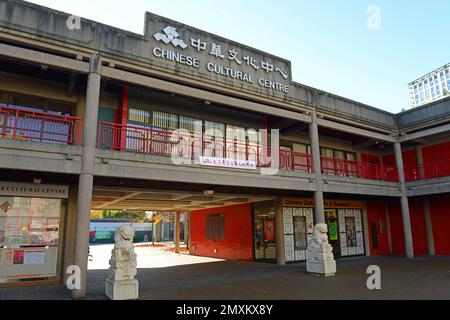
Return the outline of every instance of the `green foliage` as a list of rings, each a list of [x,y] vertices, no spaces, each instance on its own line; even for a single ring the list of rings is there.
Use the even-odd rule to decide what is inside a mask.
[[[118,219],[129,220],[135,222],[146,222],[147,218],[147,216],[145,212],[139,211],[124,211],[110,210],[106,210],[101,213],[101,218],[106,219]]]

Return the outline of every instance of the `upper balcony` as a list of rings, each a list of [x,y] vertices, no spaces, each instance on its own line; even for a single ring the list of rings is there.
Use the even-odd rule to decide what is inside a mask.
[[[32,109],[22,108],[18,108],[14,106],[0,105],[0,137],[13,140],[21,140],[37,142],[44,142],[57,144],[76,145],[80,145],[81,141],[83,121],[81,118],[36,111]]]
[[[34,109],[0,104],[0,149],[2,168],[12,170],[30,170],[48,172],[55,172],[73,174],[79,173],[81,169],[81,141],[83,125],[83,121],[81,118],[46,112],[37,111]]]

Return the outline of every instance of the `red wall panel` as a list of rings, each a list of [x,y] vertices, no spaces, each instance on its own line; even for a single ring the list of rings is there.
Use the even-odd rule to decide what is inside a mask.
[[[445,160],[450,159],[450,142],[445,142],[447,143],[443,143],[430,146],[422,148],[422,152],[424,163],[432,162],[441,160]]]
[[[435,251],[436,255],[450,255],[450,208],[449,204],[450,200],[450,197],[446,197],[442,198],[433,198],[429,200],[430,212],[432,223],[433,235],[434,239]]]
[[[204,256],[234,260],[244,260],[249,261],[253,260],[253,238],[252,215],[251,204],[238,205],[195,211],[191,212],[190,255]],[[225,217],[225,240],[214,241],[210,240],[206,240],[206,216],[209,214],[217,214],[224,213]],[[217,249],[217,254],[213,251]]]
[[[381,158],[380,156],[367,154],[362,153],[361,156],[361,161],[364,162],[375,164],[381,164]]]
[[[420,200],[410,200],[409,203],[410,213],[410,217],[412,232],[414,252],[415,255],[424,255],[428,254],[425,220],[422,201]],[[396,201],[394,202],[390,202],[388,206],[389,210],[389,217],[391,229],[392,245],[393,254],[404,254],[405,250],[404,235],[403,224],[400,201]]]
[[[414,253],[416,255],[428,255],[428,249],[426,233],[425,214],[424,216],[423,204],[422,200],[410,200],[409,203],[411,224],[412,228],[413,239]]]
[[[445,142],[447,143],[443,143],[425,147],[422,150],[424,165],[425,174],[426,178],[435,178],[442,177],[450,175],[450,165],[449,161],[441,161],[450,159],[450,142]]]
[[[418,179],[419,172],[418,171],[418,163],[416,154],[416,150],[407,150],[402,152],[403,164],[406,171],[405,177],[407,181],[413,181]],[[383,165],[390,167],[397,167],[395,158],[394,154],[391,154],[383,156]]]
[[[389,216],[390,226],[391,231],[392,251],[393,254],[404,254],[405,252],[404,236],[403,229],[403,224],[402,217],[401,213],[400,200],[398,201],[388,203]]]

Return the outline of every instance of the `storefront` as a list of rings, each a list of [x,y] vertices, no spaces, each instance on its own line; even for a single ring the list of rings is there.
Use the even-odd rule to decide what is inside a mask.
[[[62,246],[64,219],[67,207],[68,187],[64,186],[0,182],[0,286],[5,285],[35,282],[58,282],[61,271]]]
[[[324,200],[325,216],[329,231],[328,233],[329,241],[332,246],[335,257],[342,257],[362,255],[365,254],[363,226],[362,219],[363,202],[359,201],[331,200]],[[285,244],[285,256],[286,262],[302,261],[306,260],[306,252],[308,243],[311,239],[313,232],[314,223],[313,219],[314,213],[314,203],[313,199],[296,198],[283,198],[283,205],[284,238]]]

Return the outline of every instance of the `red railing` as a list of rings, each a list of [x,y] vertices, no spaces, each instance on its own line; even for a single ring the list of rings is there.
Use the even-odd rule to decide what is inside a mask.
[[[353,177],[364,179],[398,182],[399,181],[398,172],[396,167],[383,166],[376,164],[340,159],[325,157],[321,157],[322,173],[331,175]]]
[[[408,181],[415,181],[425,179],[425,180],[438,178],[442,177],[446,177],[450,176],[450,159],[446,159],[444,160],[434,161],[417,166],[413,167],[405,167],[405,179]]]
[[[82,126],[83,122],[81,118],[66,116],[54,115],[49,113],[32,111],[24,109],[10,107],[5,105],[0,105],[0,138],[6,138],[14,140],[24,140],[64,144],[81,145]]]
[[[167,130],[144,127],[133,125],[121,126],[123,125],[104,122],[99,122],[98,131],[98,145],[100,149],[124,151],[161,156],[170,156],[175,155],[179,157],[193,159],[199,156],[205,156],[255,161],[258,167],[266,167],[264,146],[257,144],[239,142],[235,139],[225,139],[221,137],[213,137],[189,132],[183,133]],[[398,181],[398,175],[396,167],[385,167],[369,163],[322,157],[322,170],[324,174],[388,181]],[[279,168],[283,170],[295,171],[312,172],[312,155],[299,153],[288,150],[279,150]]]

